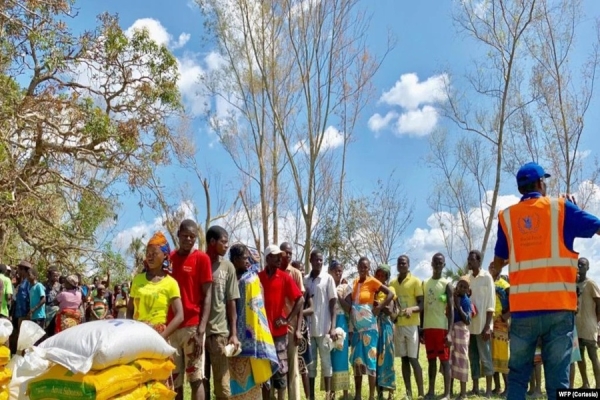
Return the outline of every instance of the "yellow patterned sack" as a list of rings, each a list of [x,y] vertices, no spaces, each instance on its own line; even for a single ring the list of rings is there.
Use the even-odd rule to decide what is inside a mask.
[[[163,384],[159,382],[152,382],[147,385],[148,391],[148,395],[147,399],[152,400],[172,400],[176,398],[176,393]]]
[[[144,384],[131,391],[124,393],[126,394],[119,395],[113,398],[112,400],[136,400],[147,399],[149,394],[148,390],[146,385]]]
[[[12,378],[12,371],[8,368],[1,366],[0,369],[0,386],[7,386],[10,382]]]
[[[0,366],[4,366],[7,365],[11,358],[10,355],[10,350],[8,347],[1,345],[0,346]]]
[[[142,383],[153,381],[167,381],[175,367],[174,363],[168,359],[163,360],[155,359],[142,359],[134,361],[132,364],[142,373]]]
[[[91,371],[86,374],[74,374],[60,365],[55,365],[45,373],[29,382],[27,393],[31,400],[61,400],[65,399],[76,400],[107,400],[119,395],[133,390],[142,384],[142,373],[135,367],[131,365],[118,365],[99,371]]]

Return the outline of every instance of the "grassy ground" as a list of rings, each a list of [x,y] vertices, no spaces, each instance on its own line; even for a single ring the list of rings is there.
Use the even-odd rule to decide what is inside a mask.
[[[397,379],[396,381],[397,389],[393,398],[399,400],[405,398],[406,392],[401,373],[401,364],[400,359],[396,359],[395,368]],[[420,352],[420,363],[423,370],[425,385],[424,389],[426,393],[428,389],[427,366],[427,361],[425,355],[425,350],[423,346]],[[436,397],[441,399],[443,391],[443,380],[442,376],[438,374],[436,381]],[[367,378],[364,376],[361,399],[368,399],[368,385]],[[575,387],[581,387],[581,378],[577,370],[575,381]],[[460,388],[459,383],[455,381],[454,388],[455,397],[459,394]],[[317,400],[325,400],[324,392],[318,392],[316,396]],[[542,373],[542,391],[545,395],[539,399],[546,399],[545,392],[543,372]],[[479,385],[481,390],[485,390],[485,379],[480,379]],[[351,386],[349,394],[352,397],[354,393],[354,384],[351,376]],[[418,392],[413,377],[412,381],[413,385],[412,391],[415,396]],[[191,398],[188,387],[185,397],[186,400]],[[471,390],[472,386],[472,382],[467,383],[467,390]],[[482,396],[470,396],[470,399],[484,398]],[[593,382],[593,374],[588,370],[588,374]],[[338,400],[343,393],[336,393]],[[492,397],[492,399],[504,399],[501,397]],[[317,383],[317,391],[319,384]]]

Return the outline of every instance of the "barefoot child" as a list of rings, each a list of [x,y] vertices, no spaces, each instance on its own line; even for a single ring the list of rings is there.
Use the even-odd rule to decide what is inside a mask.
[[[458,399],[464,399],[467,397],[466,388],[466,384],[468,380],[469,370],[468,350],[469,348],[469,331],[467,327],[470,323],[471,319],[471,303],[467,294],[469,290],[469,281],[467,277],[462,277],[458,282],[454,294],[454,322],[452,334],[451,367],[451,376],[454,382],[455,379],[459,381],[461,389]]]
[[[542,365],[541,344],[541,338],[539,338],[536,347],[535,354],[533,362],[534,366],[534,370],[532,371],[532,375],[530,379],[530,390],[526,393],[534,398],[538,398],[542,397],[541,384]]]

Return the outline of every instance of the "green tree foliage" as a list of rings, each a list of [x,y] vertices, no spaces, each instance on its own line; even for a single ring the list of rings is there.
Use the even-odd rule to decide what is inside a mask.
[[[109,245],[104,247],[102,254],[95,262],[96,274],[102,277],[106,277],[110,271],[110,291],[117,284],[121,284],[130,281],[131,279],[132,268],[128,268],[126,261],[123,255]]]
[[[90,252],[99,246],[93,235],[101,225],[115,215],[118,194],[113,191],[115,182],[124,182],[132,186],[142,184],[150,169],[168,160],[165,148],[170,136],[169,118],[181,109],[180,96],[177,87],[178,72],[176,60],[169,50],[150,39],[147,31],[137,31],[130,36],[123,31],[116,16],[105,14],[98,16],[98,25],[82,33],[74,33],[67,24],[77,16],[73,0],[8,0],[3,3],[0,17],[0,166],[0,249],[8,259],[25,257],[77,267]]]

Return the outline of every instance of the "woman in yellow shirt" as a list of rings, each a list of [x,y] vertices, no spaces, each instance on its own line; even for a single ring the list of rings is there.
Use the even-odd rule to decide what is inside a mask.
[[[176,330],[183,320],[183,308],[178,283],[168,273],[170,266],[170,249],[167,239],[161,232],[156,232],[147,245],[144,271],[134,277],[131,287],[130,299],[128,305],[127,318],[143,322],[151,326],[166,339]],[[169,321],[166,316],[171,308],[173,317]]]
[[[382,311],[393,299],[393,294],[388,287],[370,275],[370,262],[367,257],[361,257],[358,263],[358,272],[359,276],[354,282],[352,293],[346,299],[351,305],[351,316],[354,328],[354,332],[352,336],[352,346],[351,363],[354,369],[356,394],[354,399],[361,400],[362,376],[367,374],[369,383],[369,400],[375,399],[378,331],[377,317]],[[375,295],[379,292],[385,293],[386,298],[375,306]]]

